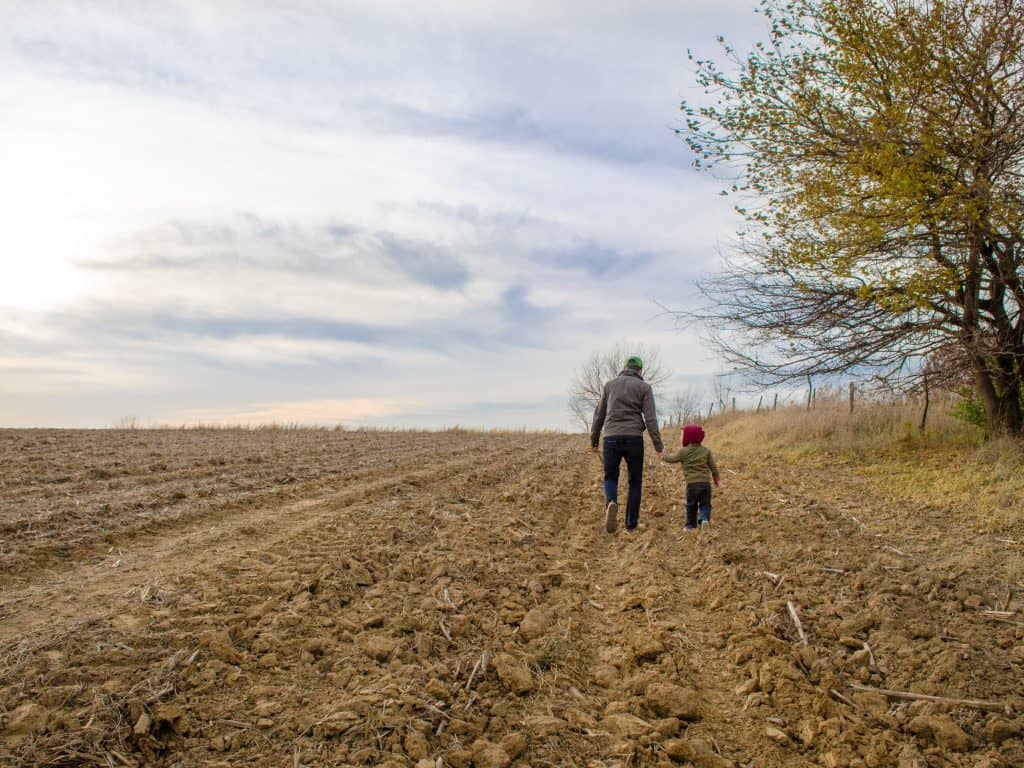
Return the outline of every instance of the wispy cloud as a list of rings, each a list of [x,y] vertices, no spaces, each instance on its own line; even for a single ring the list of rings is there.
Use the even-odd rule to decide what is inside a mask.
[[[105,272],[138,273],[169,271],[211,272],[216,271],[264,271],[320,277],[344,277],[354,282],[363,281],[373,283],[408,280],[442,290],[464,287],[470,275],[467,265],[455,254],[434,243],[401,237],[389,232],[373,232],[336,223],[307,228],[267,220],[248,213],[225,222],[175,221],[121,238],[103,258],[81,259],[75,262],[80,268]]]

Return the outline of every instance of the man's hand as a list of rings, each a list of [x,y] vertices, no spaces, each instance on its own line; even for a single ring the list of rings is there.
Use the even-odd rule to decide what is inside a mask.
[[[664,455],[664,451],[657,451],[657,454],[659,458],[659,460],[664,461],[665,457]]]
[[[599,456],[599,450],[598,446],[592,446],[591,450],[594,454]]]

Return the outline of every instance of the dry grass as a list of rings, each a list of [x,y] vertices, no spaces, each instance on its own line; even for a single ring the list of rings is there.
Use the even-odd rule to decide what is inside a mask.
[[[730,413],[711,418],[708,427],[710,440],[728,450],[730,445],[748,450],[763,450],[792,463],[843,466],[885,494],[912,503],[921,503],[949,510],[951,514],[961,515],[977,529],[994,533],[1024,519],[1024,442],[1008,439],[986,440],[983,430],[956,419],[950,413],[952,398],[932,399],[926,429],[920,430],[923,403],[916,401],[858,403],[852,415],[843,397],[820,398],[813,409],[793,407],[757,414],[746,412]]]
[[[746,412],[727,413],[712,418],[710,424],[720,428],[736,421],[744,422],[744,431],[752,431],[761,439],[788,444],[799,443],[818,452],[860,452],[892,448],[897,445],[912,450],[923,447],[945,447],[951,444],[977,446],[984,444],[984,431],[955,418],[950,411],[956,399],[948,395],[933,397],[929,407],[925,428],[921,430],[924,402],[916,399],[892,401],[860,399],[851,414],[847,399],[838,395],[817,398],[812,410],[799,406],[791,406],[775,411],[764,411],[757,415]]]

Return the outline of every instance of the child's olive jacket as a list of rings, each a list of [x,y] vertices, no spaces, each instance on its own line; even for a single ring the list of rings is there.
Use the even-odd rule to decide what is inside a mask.
[[[686,483],[710,482],[713,477],[715,481],[719,481],[719,471],[715,461],[709,449],[700,444],[691,444],[671,454],[665,456],[664,460],[669,463],[681,463]]]

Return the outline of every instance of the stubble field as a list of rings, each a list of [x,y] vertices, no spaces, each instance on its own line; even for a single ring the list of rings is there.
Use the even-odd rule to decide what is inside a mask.
[[[650,446],[641,532],[631,537],[603,532],[600,467],[583,437],[532,433],[265,430],[0,431],[0,765],[321,766],[691,765],[700,766],[1024,766],[1023,526],[1019,520],[997,531],[975,531],[971,511],[907,504],[838,461],[779,465],[735,432],[708,438],[725,472],[711,531],[684,535],[679,468],[655,466]],[[939,701],[900,698],[891,692],[938,697]]]

